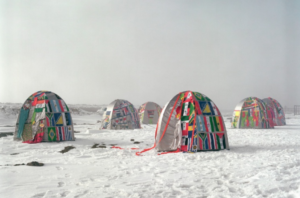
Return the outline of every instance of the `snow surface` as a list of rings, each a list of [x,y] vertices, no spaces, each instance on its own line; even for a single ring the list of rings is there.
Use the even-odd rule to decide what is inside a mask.
[[[230,128],[230,118],[232,113],[225,113],[225,122],[228,132],[229,142],[231,149],[211,152],[199,152],[195,154],[183,153],[160,155],[154,150],[147,152],[142,156],[136,156],[134,152],[151,147],[154,141],[155,125],[142,125],[143,129],[121,131],[99,130],[101,117],[98,113],[74,114],[73,118],[75,131],[76,141],[53,143],[25,144],[13,141],[11,136],[0,138],[0,197],[30,197],[34,198],[59,197],[291,197],[300,197],[300,116],[287,115],[287,125],[265,130],[243,130]],[[0,132],[14,131],[14,125],[17,118],[14,113],[0,113]],[[26,163],[36,161],[44,163],[43,167],[19,166],[12,166],[16,164]],[[65,154],[59,152],[67,146],[72,146],[76,147]],[[106,144],[106,148],[90,148],[96,143],[100,145]],[[112,144],[124,148],[123,150],[111,148]],[[140,150],[133,150],[129,148],[139,148]],[[137,140],[141,144],[134,144]]]

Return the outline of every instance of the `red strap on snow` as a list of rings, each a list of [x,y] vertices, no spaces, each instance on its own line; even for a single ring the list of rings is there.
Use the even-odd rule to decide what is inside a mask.
[[[180,97],[181,93],[181,91],[178,95],[178,96],[174,104],[169,117],[164,130],[162,135],[159,140],[158,142],[159,144],[165,134],[166,131],[168,126],[174,110]],[[142,155],[140,154],[148,151],[151,150],[156,147],[156,140],[158,125],[160,123],[157,123],[155,134],[155,141],[153,147],[145,149],[139,152],[136,152],[136,155],[138,156]]]
[[[149,148],[147,148],[139,152],[136,152],[137,157],[138,156],[142,155],[140,154],[148,151],[156,147],[156,139],[158,126],[158,122],[156,127],[155,134],[155,141],[153,147]]]
[[[126,148],[122,148],[117,146],[112,146],[111,148],[120,149],[124,149]],[[140,149],[138,148],[130,148],[128,149],[135,150]]]
[[[116,146],[112,146],[111,148],[119,149],[123,149],[123,148]]]

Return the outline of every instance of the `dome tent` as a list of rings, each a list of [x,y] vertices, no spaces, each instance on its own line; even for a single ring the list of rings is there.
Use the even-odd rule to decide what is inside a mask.
[[[21,140],[25,143],[37,143],[43,141],[70,141],[75,140],[74,134],[73,125],[71,114],[68,107],[62,98],[55,94],[49,91],[38,91],[30,96],[24,103],[21,108],[17,121],[14,136],[14,140]]]
[[[214,150],[229,149],[228,139],[225,125],[221,114],[219,110],[212,100],[211,100],[203,94],[196,92],[188,91],[184,91],[173,97],[164,107],[158,121],[155,136],[155,145],[152,147],[159,151],[174,151],[195,152],[205,150]]]
[[[103,114],[101,125],[100,129],[116,129],[114,130],[123,129],[136,129],[141,128],[139,119],[137,111],[131,103],[125,100],[117,99],[112,102],[107,106],[106,110]]]
[[[157,124],[158,119],[160,115],[162,109],[161,108],[159,105],[153,102],[148,102],[141,105],[141,106],[138,111],[139,113],[140,123],[143,124]]]
[[[256,97],[248,97],[239,102],[235,109],[233,113],[232,122],[231,126],[234,128],[255,128],[259,129],[274,128],[274,126],[272,116],[272,108],[260,99]]]

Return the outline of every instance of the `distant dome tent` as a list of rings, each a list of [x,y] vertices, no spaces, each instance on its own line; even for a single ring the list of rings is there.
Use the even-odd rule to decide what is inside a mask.
[[[161,108],[159,105],[153,102],[148,102],[141,105],[141,106],[138,111],[140,120],[141,125],[142,124],[157,124],[158,119],[160,115],[162,109]]]
[[[131,103],[125,100],[124,100],[119,99],[115,100],[107,106],[106,111],[104,112],[102,120],[100,129],[111,129],[115,130],[124,129],[137,129],[141,128],[138,113],[137,111]]]
[[[159,151],[176,152],[192,152],[212,150],[216,150],[229,149],[228,139],[226,129],[223,118],[219,110],[212,100],[203,94],[197,92],[185,91],[174,96],[164,107],[159,118],[155,134],[155,142],[153,147],[137,153],[138,155],[151,149],[154,148]]]
[[[68,107],[62,98],[52,92],[48,91],[38,91],[30,96],[24,103],[21,108],[17,121],[14,136],[14,140],[21,140],[25,143],[36,143],[44,141],[46,142],[67,141],[71,141],[75,140],[72,119],[70,111]]]
[[[232,122],[231,126],[233,127],[231,128],[254,128],[261,129],[274,128],[274,125],[272,117],[272,111],[273,111],[269,105],[268,105],[262,100],[256,97],[248,97],[239,102],[235,109],[233,113]]]
[[[279,126],[286,125],[285,116],[284,110],[283,109],[280,103],[276,100],[270,97],[263,99],[264,102],[270,106],[273,110],[274,114],[273,121],[275,126]]]

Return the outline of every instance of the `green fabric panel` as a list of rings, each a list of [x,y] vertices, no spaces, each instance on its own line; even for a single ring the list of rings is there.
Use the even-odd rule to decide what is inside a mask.
[[[213,133],[215,131],[214,127],[214,123],[212,117],[209,117],[210,120],[211,130]]]
[[[55,127],[48,127],[47,131],[48,129],[48,139],[51,143],[51,141],[56,141],[56,131]]]
[[[220,131],[219,128],[221,127],[217,125],[216,117],[213,117],[214,124],[215,130],[216,131]]]
[[[221,149],[220,139],[218,135],[216,133],[217,141],[218,149]]]
[[[35,108],[35,110],[33,110],[37,113],[40,112],[44,112],[43,111],[44,108]]]
[[[19,124],[17,137],[20,138],[22,137],[22,134],[24,129],[25,123],[28,117],[29,113],[29,109],[26,109],[26,110],[22,108],[21,109],[19,117]]]
[[[35,123],[36,112],[34,112],[32,116],[31,123]]]
[[[189,121],[189,116],[182,116],[181,119],[181,121]]]

